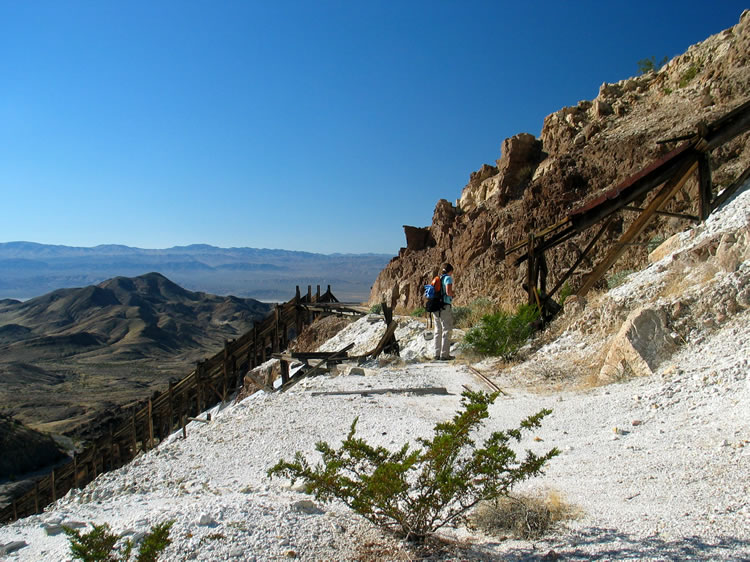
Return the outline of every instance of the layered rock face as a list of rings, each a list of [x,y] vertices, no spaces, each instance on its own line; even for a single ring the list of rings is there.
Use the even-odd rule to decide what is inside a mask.
[[[559,110],[545,118],[539,139],[525,132],[505,140],[495,166],[485,164],[472,174],[455,205],[442,199],[436,205],[431,226],[422,228],[405,225],[406,245],[379,275],[371,290],[370,303],[391,302],[410,310],[422,305],[422,286],[444,261],[453,264],[458,305],[465,305],[480,297],[489,298],[502,306],[511,307],[527,298],[520,285],[525,276],[525,267],[514,264],[520,253],[506,254],[506,249],[527,238],[528,234],[556,223],[574,209],[633,174],[673,148],[675,143],[655,143],[694,132],[700,123],[715,120],[750,99],[750,11],[746,10],[736,25],[693,46],[660,69],[613,84],[603,83],[595,99]],[[725,188],[750,165],[750,136],[746,133],[710,153],[714,191]],[[645,245],[631,247],[611,271],[641,268],[647,261],[649,240],[667,238],[686,226],[679,218],[658,218],[640,239]],[[552,284],[572,265],[594,232],[586,232],[546,253]],[[613,220],[591,257],[569,281],[573,290],[637,215],[633,213]],[[667,210],[695,214],[696,182],[692,178]]]

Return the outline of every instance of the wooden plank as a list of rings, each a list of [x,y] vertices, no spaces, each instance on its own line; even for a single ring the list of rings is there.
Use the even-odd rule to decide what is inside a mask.
[[[699,200],[699,212],[700,220],[706,220],[711,212],[712,186],[710,162],[708,154],[702,153],[699,158],[698,162],[699,184],[698,190]]]
[[[693,215],[678,213],[670,212],[661,210],[655,212],[656,215],[665,216],[687,220],[695,222],[700,222],[700,217]],[[633,206],[627,206],[623,207],[624,211],[638,212],[642,212],[646,210],[639,207]]]
[[[711,208],[712,212],[725,203],[750,177],[750,167],[748,167],[734,182],[720,193],[719,196],[714,199],[711,204]]]
[[[297,374],[279,388],[279,391],[285,391],[301,379],[312,375],[320,371],[321,367],[325,365],[327,360],[337,359],[341,359],[345,357],[347,352],[354,347],[355,343],[350,343],[345,347],[335,352],[331,352],[326,360],[322,360],[319,364],[308,371]]]
[[[619,241],[600,264],[591,273],[577,293],[580,296],[584,296],[625,251],[627,247],[623,244],[630,242],[643,231],[653,218],[656,210],[658,210],[682,188],[691,175],[698,167],[698,157],[694,155],[692,159],[685,163],[680,169],[662,188],[648,205],[644,211],[621,237]]]
[[[351,391],[320,391],[311,393],[312,396],[360,395],[365,396],[369,395],[398,394],[410,393],[416,395],[450,395],[445,387],[417,387],[415,388],[395,388],[373,389],[367,389]]]
[[[605,220],[599,230],[594,236],[580,255],[571,267],[557,283],[546,297],[546,298],[550,298],[559,290],[592,250],[596,243],[606,230],[612,221],[614,217],[611,216]]]

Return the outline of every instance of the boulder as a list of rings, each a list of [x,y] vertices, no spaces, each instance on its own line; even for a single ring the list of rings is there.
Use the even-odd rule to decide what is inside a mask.
[[[611,343],[610,347],[603,366],[599,374],[599,379],[603,382],[612,382],[623,378],[628,375],[641,376],[651,375],[661,362],[670,357],[676,349],[676,345],[671,338],[665,311],[641,306],[630,314]]]
[[[428,247],[428,246],[431,241],[434,246],[434,240],[431,239],[429,228],[424,227],[422,228],[411,226],[403,225],[407,245],[407,249],[415,251],[420,251]]]

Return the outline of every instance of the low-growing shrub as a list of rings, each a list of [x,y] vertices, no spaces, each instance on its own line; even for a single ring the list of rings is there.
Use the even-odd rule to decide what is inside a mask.
[[[668,56],[665,56],[657,62],[654,55],[649,58],[645,58],[638,61],[637,62],[640,74],[645,74],[651,71],[660,69],[668,60]]]
[[[686,71],[682,74],[680,78],[679,87],[682,88],[686,87],[697,75],[700,70],[700,65],[695,63],[690,65]]]
[[[573,294],[572,289],[568,282],[565,282],[561,288],[559,294],[559,304],[564,307],[564,303],[567,298],[568,297]]]
[[[478,504],[470,517],[471,525],[491,535],[510,535],[520,539],[537,539],[549,533],[561,522],[579,517],[581,511],[567,503],[557,492],[551,491],[543,495],[539,494],[510,495]]]
[[[369,312],[371,314],[381,314],[383,313],[382,304],[375,304],[370,307]]]
[[[474,350],[485,355],[498,356],[508,359],[523,345],[535,329],[533,324],[539,317],[538,307],[526,304],[519,306],[515,313],[510,313],[506,311],[501,311],[483,316],[479,324],[469,330],[464,338],[464,343]]]
[[[488,314],[491,314],[497,311],[497,305],[490,299],[481,297],[474,300],[466,307],[453,307],[454,326],[463,329],[467,329],[479,323],[482,317]]]
[[[292,462],[281,460],[267,472],[269,476],[286,476],[294,482],[300,478],[316,499],[327,502],[338,499],[375,524],[410,540],[421,541],[441,527],[461,517],[481,501],[488,501],[507,495],[516,483],[541,473],[545,463],[560,452],[554,448],[540,456],[527,450],[525,458],[520,462],[508,443],[521,440],[523,432],[540,426],[543,418],[552,411],[544,409],[523,420],[517,428],[493,432],[479,449],[471,436],[488,416],[488,407],[498,395],[467,391],[463,394],[462,407],[451,420],[435,425],[433,439],[417,439],[420,449],[410,450],[408,442],[395,452],[381,446],[373,447],[363,439],[355,437],[357,418],[353,422],[349,433],[339,449],[334,449],[324,442],[316,443],[316,450],[322,454],[322,462],[313,468],[301,453],[297,452]]]
[[[628,276],[635,272],[633,270],[623,270],[610,275],[606,280],[608,289],[612,289],[617,287],[623,284],[626,280]]]
[[[415,308],[411,313],[411,317],[422,317],[426,314],[426,309],[422,306]]]
[[[62,527],[69,540],[71,553],[74,559],[82,560],[86,562],[111,561],[119,561],[126,562],[131,560],[135,544],[129,538],[116,549],[117,542],[121,539],[118,535],[111,533],[109,525],[105,523],[101,525],[92,524],[92,530],[87,533],[82,533],[78,530],[67,527]],[[169,533],[174,521],[168,521],[153,526],[148,534],[144,536],[140,544],[140,548],[135,556],[136,562],[155,562],[163,550],[170,544]]]

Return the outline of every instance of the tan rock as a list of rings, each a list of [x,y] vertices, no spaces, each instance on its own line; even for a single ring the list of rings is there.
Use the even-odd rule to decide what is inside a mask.
[[[611,382],[619,380],[628,375],[641,376],[650,376],[661,362],[668,358],[676,349],[676,345],[672,340],[667,329],[666,314],[663,310],[641,307],[632,312],[628,317],[611,343],[608,353],[603,366],[598,376],[602,382]]]
[[[680,249],[680,234],[678,233],[668,238],[652,251],[648,255],[648,263],[654,263],[675,252]]]

